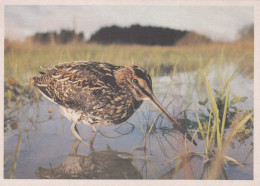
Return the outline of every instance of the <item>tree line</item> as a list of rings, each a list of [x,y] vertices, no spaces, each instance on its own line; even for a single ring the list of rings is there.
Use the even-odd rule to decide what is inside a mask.
[[[30,39],[35,42],[43,44],[57,43],[58,44],[66,44],[72,42],[91,42],[103,44],[130,44],[153,45],[170,46],[178,44],[179,45],[195,44],[202,43],[207,43],[211,42],[211,39],[204,35],[201,35],[194,32],[167,28],[150,26],[143,26],[136,24],[129,27],[120,27],[115,25],[101,28],[91,35],[88,41],[84,37],[84,32],[77,33],[73,30],[68,30],[62,29],[59,33],[53,32],[35,33]]]
[[[67,30],[63,29],[59,32],[61,33],[54,32],[35,33],[32,38],[33,41],[37,43],[46,44],[54,43],[61,44],[66,44],[72,42],[72,41],[77,42],[83,42],[85,41],[84,37],[84,33],[82,32],[81,32],[77,34],[75,31],[76,30]]]
[[[88,41],[86,40],[83,32],[77,33],[73,30],[69,30],[63,29],[58,33],[54,31],[54,32],[35,33],[34,35],[28,38],[29,39],[35,42],[43,44],[57,43],[58,44],[66,44],[72,42],[93,42],[103,44],[131,44],[152,45],[156,45],[169,46],[178,44],[179,45],[187,45],[192,44],[209,43],[213,41],[206,36],[190,31],[184,31],[173,29],[160,27],[146,26],[141,26],[136,24],[129,27],[120,27],[115,25],[107,27],[103,27],[98,30],[92,34]],[[239,39],[243,39],[254,38],[254,24],[243,26],[238,32]]]
[[[179,39],[183,38],[188,32],[174,29],[158,27],[146,26],[141,26],[137,24],[129,27],[120,27],[115,25],[108,27],[103,27],[101,28],[95,33],[90,37],[89,42],[95,42],[103,44],[111,44],[115,43],[120,44],[132,44],[155,45],[175,45]]]

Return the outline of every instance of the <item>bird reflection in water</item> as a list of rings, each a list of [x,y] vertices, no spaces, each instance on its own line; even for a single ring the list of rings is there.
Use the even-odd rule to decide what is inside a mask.
[[[88,155],[78,154],[77,150],[81,140],[77,140],[74,144],[72,148],[73,148],[74,153],[69,154],[62,163],[58,166],[54,168],[47,168],[39,167],[36,175],[41,178],[58,179],[143,179],[141,174],[136,167],[132,165],[132,159],[128,157],[132,156],[132,154],[124,152],[120,152],[113,150],[108,146],[106,150],[101,151],[97,152],[93,151]]]

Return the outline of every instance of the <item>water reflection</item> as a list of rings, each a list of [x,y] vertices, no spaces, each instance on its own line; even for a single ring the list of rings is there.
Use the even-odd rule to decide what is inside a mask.
[[[74,144],[72,148],[75,153],[68,154],[63,162],[58,166],[54,168],[47,168],[39,167],[36,173],[38,177],[42,178],[63,179],[61,178],[70,179],[142,179],[142,175],[140,173],[137,168],[132,165],[132,159],[128,157],[132,156],[132,154],[125,152],[120,152],[113,150],[108,146],[106,150],[101,151],[97,152],[93,151],[88,155],[84,154],[78,154],[77,149],[80,143],[81,142],[77,140]]]

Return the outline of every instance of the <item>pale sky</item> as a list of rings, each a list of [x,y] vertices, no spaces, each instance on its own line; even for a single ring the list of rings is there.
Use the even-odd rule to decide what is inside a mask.
[[[231,41],[236,39],[237,37],[238,30],[244,26],[249,24],[254,23],[254,8],[249,6],[106,6],[88,5],[84,6],[80,5],[68,6],[53,6],[49,5],[45,6],[41,5],[34,6],[14,5],[10,5],[5,7],[5,24],[5,37],[12,39],[23,39],[27,36],[33,35],[35,32],[58,31],[63,28],[66,29],[71,29],[76,28],[76,32],[84,32],[86,40],[87,39],[102,26],[109,26],[113,25],[124,26],[129,26],[132,24],[148,25],[172,28],[175,29],[195,31],[208,36],[213,39],[222,40],[227,40]]]

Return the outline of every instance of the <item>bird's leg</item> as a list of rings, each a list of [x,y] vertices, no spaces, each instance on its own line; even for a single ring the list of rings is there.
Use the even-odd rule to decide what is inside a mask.
[[[89,147],[92,152],[94,152],[93,143],[95,138],[97,134],[97,130],[93,124],[93,128],[94,134],[89,142]]]
[[[95,126],[94,125],[92,126],[94,131],[97,132],[97,130]]]
[[[72,149],[74,154],[77,154],[77,152],[79,145],[81,142],[79,139],[76,139],[75,143],[73,144]]]
[[[83,141],[84,141],[79,134],[78,130],[76,126],[77,122],[73,122],[73,124],[71,126],[71,130],[74,135],[78,140]]]

